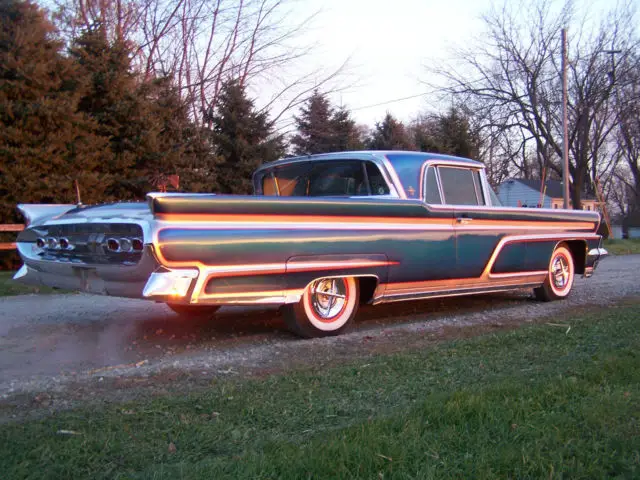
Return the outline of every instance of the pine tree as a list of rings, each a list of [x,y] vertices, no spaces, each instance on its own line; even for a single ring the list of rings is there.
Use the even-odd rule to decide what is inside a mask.
[[[208,185],[193,182],[195,176],[190,171],[199,162],[192,156],[204,154],[206,147],[194,143],[202,142],[203,138],[189,119],[187,105],[180,97],[169,78],[159,78],[144,82],[133,69],[131,63],[131,47],[122,40],[109,41],[104,26],[97,24],[76,39],[70,53],[79,66],[79,70],[88,81],[79,105],[80,111],[92,117],[97,123],[96,134],[108,140],[108,160],[101,165],[100,171],[108,180],[107,194],[115,200],[142,199],[149,190],[156,189],[155,181],[177,173],[183,178],[182,187],[193,187],[197,190],[207,189]]]
[[[28,1],[4,0],[0,5],[0,222],[18,221],[14,206],[19,202],[67,203],[75,201],[74,179],[80,183],[85,203],[97,201],[103,197],[105,182],[96,167],[105,161],[105,141],[92,133],[96,125],[89,117],[77,111],[81,81],[72,62],[61,54],[62,44],[55,40],[55,29],[38,6]]]
[[[331,119],[331,127],[333,131],[333,136],[331,144],[332,151],[341,151],[360,150],[364,148],[364,144],[361,138],[355,122],[351,117],[351,112],[344,106],[335,110]]]
[[[325,95],[316,90],[301,109],[300,116],[294,117],[297,127],[297,134],[292,137],[291,143],[294,147],[294,153],[297,155],[305,155],[330,152],[335,150],[335,133],[336,121],[334,115],[333,109]]]
[[[79,110],[94,119],[97,123],[96,134],[108,140],[108,160],[99,167],[99,172],[108,178],[108,195],[116,200],[138,198],[144,194],[144,175],[138,167],[144,167],[144,154],[149,150],[145,142],[148,138],[148,123],[144,120],[150,117],[149,106],[138,93],[136,78],[131,69],[130,52],[127,45],[117,39],[112,45],[108,41],[105,28],[98,24],[85,31],[75,40],[70,52],[87,84],[79,103]]]
[[[368,143],[369,148],[376,150],[411,150],[415,148],[407,131],[403,123],[394,118],[389,112],[381,122],[376,123],[376,127],[372,133]]]
[[[251,178],[254,171],[262,163],[276,160],[284,154],[284,148],[281,138],[275,135],[267,113],[256,111],[253,101],[248,98],[244,87],[238,82],[234,80],[228,80],[222,87],[215,113],[212,118],[213,131],[212,138],[216,153],[221,163],[217,166],[218,174],[217,180],[222,193],[250,194],[252,190]]]
[[[445,115],[439,116],[439,132],[441,141],[445,146],[446,151],[444,153],[470,158],[477,158],[480,150],[480,139],[477,133],[473,131],[468,117],[461,109],[452,107]]]
[[[416,119],[410,127],[410,131],[417,148],[422,151],[447,154],[471,158],[477,158],[480,150],[480,138],[472,128],[468,117],[461,108],[452,108],[445,114],[441,114],[425,116]]]

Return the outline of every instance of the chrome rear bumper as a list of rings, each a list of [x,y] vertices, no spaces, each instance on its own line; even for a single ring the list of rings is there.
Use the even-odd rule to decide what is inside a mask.
[[[606,249],[599,247],[601,248],[596,248],[589,250],[588,255],[588,256],[595,257],[593,256],[600,258],[608,255],[608,251]]]
[[[152,273],[158,269],[159,265],[153,254],[152,247],[147,245],[139,262],[134,265],[95,265],[81,264],[24,258],[25,263],[14,276],[14,280],[28,285],[45,286],[75,291],[81,291],[94,294],[133,298],[144,298],[143,291]]]
[[[601,247],[597,248],[594,248],[588,251],[587,255],[586,264],[583,276],[587,278],[591,277],[597,265],[600,260],[608,255],[608,251]]]

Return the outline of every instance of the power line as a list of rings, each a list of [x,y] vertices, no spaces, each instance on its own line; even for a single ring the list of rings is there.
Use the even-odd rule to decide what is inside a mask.
[[[356,111],[376,107],[398,102],[412,99],[424,96],[429,95],[429,91],[405,97],[390,100],[374,104],[352,108],[349,110]]]

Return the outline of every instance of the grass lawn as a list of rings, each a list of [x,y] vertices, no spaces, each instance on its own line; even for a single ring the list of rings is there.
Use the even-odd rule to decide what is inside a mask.
[[[156,479],[283,478],[398,478],[638,478],[640,474],[640,300],[620,306],[512,331],[444,343],[418,352],[378,356],[342,366],[261,378],[215,381],[205,393],[159,397],[125,405],[55,414],[45,420],[6,424],[0,427],[0,470],[2,478],[152,478]],[[71,430],[78,434],[56,434],[60,430]]]
[[[615,239],[605,240],[604,244],[604,248],[606,248],[610,254],[620,255],[633,254],[640,254],[640,238],[635,238],[633,239]]]
[[[63,291],[45,287],[40,287],[24,285],[11,280],[15,272],[0,271],[0,296],[18,295],[34,293],[41,293],[45,294],[54,293],[60,293]]]

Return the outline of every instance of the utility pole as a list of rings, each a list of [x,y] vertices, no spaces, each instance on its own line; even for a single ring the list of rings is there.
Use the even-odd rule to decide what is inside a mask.
[[[569,159],[568,136],[568,99],[567,76],[567,35],[566,28],[561,29],[562,55],[562,68],[563,112],[563,209],[569,209]]]

